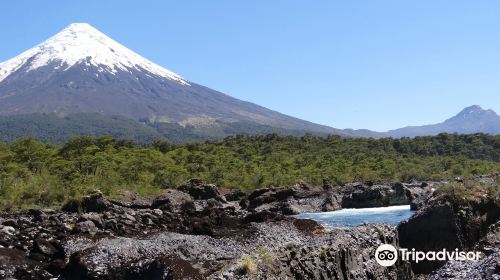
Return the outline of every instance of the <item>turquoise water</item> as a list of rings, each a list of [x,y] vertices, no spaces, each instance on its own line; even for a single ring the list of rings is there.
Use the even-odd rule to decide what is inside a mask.
[[[345,227],[353,227],[364,224],[382,224],[380,223],[395,225],[399,224],[402,221],[412,216],[414,212],[410,210],[410,205],[405,205],[401,206],[380,207],[374,208],[350,209],[344,209],[332,212],[310,213],[302,213],[298,215],[295,215],[296,218],[311,219],[316,221],[323,225],[330,227],[342,228]]]

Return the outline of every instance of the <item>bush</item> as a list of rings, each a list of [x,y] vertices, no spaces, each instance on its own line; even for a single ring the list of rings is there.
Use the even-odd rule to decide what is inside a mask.
[[[272,265],[274,261],[273,255],[271,253],[267,248],[263,247],[258,247],[257,249],[257,253],[259,257],[262,262],[263,263],[267,265]]]
[[[241,272],[247,275],[252,275],[256,273],[257,271],[257,266],[255,262],[252,257],[248,256],[246,256],[240,261],[240,265],[239,265]]]
[[[490,184],[480,183],[474,180],[466,180],[462,182],[456,182],[445,184],[439,187],[436,191],[436,195],[438,199],[446,200],[459,205],[463,205],[468,204],[474,202],[478,202],[482,201],[486,199],[493,199],[500,203],[500,188],[496,186]]]

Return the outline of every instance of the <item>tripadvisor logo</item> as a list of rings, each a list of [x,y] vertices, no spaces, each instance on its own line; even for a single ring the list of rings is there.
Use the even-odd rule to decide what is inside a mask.
[[[431,261],[446,261],[450,260],[463,261],[477,261],[481,258],[481,253],[472,251],[468,252],[460,251],[457,248],[453,251],[449,251],[445,249],[438,251],[431,251],[425,252],[421,251],[417,251],[414,249],[410,250],[403,248],[396,249],[395,247],[389,244],[381,244],[377,249],[375,253],[375,258],[378,263],[382,266],[386,267],[394,265],[398,259],[398,255],[403,261],[412,261],[416,263],[424,260]]]
[[[387,244],[381,244],[377,249],[375,253],[375,258],[378,263],[382,266],[386,267],[394,265],[398,258],[398,254],[396,249],[394,246]]]

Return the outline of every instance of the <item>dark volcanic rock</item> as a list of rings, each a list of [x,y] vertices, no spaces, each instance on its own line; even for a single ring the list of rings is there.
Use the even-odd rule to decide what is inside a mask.
[[[453,279],[457,280],[462,279],[500,279],[500,221],[490,226],[488,232],[475,247],[474,251],[482,252],[482,257],[478,262],[466,261],[450,261],[437,271],[433,272],[429,279],[433,280],[444,279]]]
[[[136,209],[145,209],[152,208],[152,204],[155,198],[153,197],[145,197],[141,196],[136,193],[129,191],[123,191],[120,196],[120,200],[110,200],[110,202],[116,205],[129,208]]]
[[[243,220],[244,223],[252,223],[250,222],[261,223],[267,221],[276,220],[280,220],[284,219],[284,217],[280,215],[273,212],[265,211],[261,211],[263,212],[259,212],[251,213],[245,216]]]
[[[452,208],[449,204],[445,204],[435,206],[415,215],[407,221],[402,222],[398,227],[398,231],[401,247],[406,248],[414,248],[423,251],[429,251],[446,249],[452,251],[456,248],[463,248],[463,241],[461,238],[455,215]],[[412,264],[413,271],[417,273],[428,273],[442,265],[442,262],[434,261],[424,261]]]
[[[161,233],[145,238],[105,238],[95,242],[80,240],[80,244],[94,244],[78,251],[71,256],[68,266],[64,269],[63,276],[67,279],[183,279],[223,279],[216,275],[224,275],[231,279],[400,279],[411,279],[412,273],[408,263],[400,262],[390,268],[383,268],[375,262],[374,253],[380,243],[397,243],[396,235],[393,228],[386,226],[375,227],[365,226],[349,230],[337,230],[327,233],[314,221],[287,219],[277,221],[270,221],[263,223],[250,223],[254,229],[252,235],[240,240],[236,235],[220,239],[201,235],[197,236],[172,233]],[[258,265],[256,275],[241,275],[239,268],[239,260],[244,256],[252,256]],[[269,256],[261,260],[262,254]]]
[[[201,275],[197,269],[193,268],[190,262],[176,256],[168,256],[153,261],[145,266],[139,267],[133,270],[118,270],[113,272],[112,274],[115,279],[126,280],[128,279],[133,280],[170,280],[175,279],[198,280],[207,279]],[[77,274],[75,279],[79,279]],[[79,278],[83,280],[87,278]]]
[[[75,225],[74,232],[77,233],[82,233],[86,234],[95,235],[98,231],[98,229],[92,221],[89,220],[87,221],[80,222]]]
[[[68,212],[72,213],[76,213],[81,211],[86,212],[103,212],[107,210],[112,207],[112,203],[105,199],[101,193],[97,193],[88,196],[84,196],[81,200],[72,200],[68,201],[64,206],[63,204],[62,210]]]
[[[483,280],[493,280],[500,279],[500,253],[498,252],[484,258],[477,262],[469,261],[451,261],[430,276],[429,280],[451,279],[458,280],[466,279]]]
[[[54,245],[47,241],[39,238],[34,241],[34,247],[33,252],[39,253],[43,254],[47,256],[54,256],[58,251],[58,250]]]
[[[100,195],[93,195],[78,201],[71,212],[31,210],[25,213],[3,213],[0,218],[0,279],[11,277],[18,279],[53,279],[62,274],[62,279],[216,279],[411,279],[414,275],[409,263],[399,261],[391,268],[383,268],[375,262],[374,253],[379,244],[385,243],[426,250],[458,247],[471,248],[484,252],[486,256],[483,262],[475,264],[448,263],[432,277],[453,276],[457,279],[461,277],[496,277],[494,264],[498,259],[500,232],[498,221],[500,210],[497,204],[486,201],[468,205],[454,205],[429,199],[426,186],[418,184],[398,184],[381,188],[374,186],[375,193],[366,186],[350,185],[343,191],[336,186],[315,187],[304,184],[298,184],[289,189],[273,188],[258,190],[248,195],[235,192],[233,197],[223,190],[229,203],[215,186],[192,180],[180,190],[166,190],[156,197],[139,197],[130,192],[122,201],[109,201]],[[377,192],[394,204],[402,198],[413,200],[423,196],[424,205],[414,217],[398,227],[366,225],[350,229],[326,229],[313,220],[300,220],[284,215],[308,211],[327,211],[339,209],[344,196],[350,196],[349,191],[361,193],[356,203],[366,203],[365,197],[378,197]],[[255,274],[242,274],[241,260],[250,257],[257,266]],[[414,266],[413,271],[420,273],[429,267]],[[452,274],[461,268],[466,274]]]
[[[165,190],[162,194],[154,199],[151,205],[152,208],[156,208],[165,209],[172,212],[174,211],[185,210],[187,205],[193,202],[193,198],[187,193],[181,191],[175,190]]]
[[[291,188],[273,188],[257,190],[252,193],[248,196],[248,204],[244,199],[239,203],[246,208],[257,211],[262,211],[266,210],[287,215],[291,215],[306,212],[314,212],[338,210],[340,208],[341,195],[333,188],[327,189],[320,187],[313,187],[303,183],[299,183]]]
[[[290,242],[296,242],[309,235],[301,232],[291,222],[269,223],[262,227],[258,223],[253,226],[252,235],[242,239],[238,237],[239,233],[226,238],[214,238],[204,235],[188,235],[164,232],[144,238],[105,238],[95,242],[88,240],[78,240],[73,247],[80,247],[71,257],[69,263],[63,272],[63,276],[68,279],[205,279],[221,269],[244,254],[254,250],[259,246],[269,246],[273,248],[279,248]]]
[[[100,194],[95,194],[83,197],[81,204],[82,210],[85,212],[103,212],[107,210],[111,207],[111,203],[104,198],[102,194],[98,193]]]
[[[412,200],[411,192],[405,185],[398,183],[392,186],[384,185],[362,185],[360,184],[349,186],[345,192],[342,201],[342,208],[359,208],[382,207],[386,206],[410,204]]]
[[[25,256],[24,252],[14,249],[0,248],[0,278],[3,279],[11,278],[15,277],[16,272],[17,268],[22,267],[28,267],[29,260]]]
[[[488,228],[491,224],[497,222],[500,218],[500,206],[492,200],[488,200],[467,205],[455,205],[449,202],[438,200],[431,202],[428,206],[420,210],[408,220],[403,222],[397,227],[399,239],[401,247],[408,248],[414,248],[420,251],[438,251],[444,249],[451,251],[457,249],[464,250],[473,248],[478,241],[487,234]],[[444,262],[434,261],[424,261],[412,264],[412,268],[415,273],[428,273],[442,266]]]
[[[27,258],[23,252],[16,249],[0,248],[0,279],[20,279],[24,280],[35,279],[48,279],[54,276],[48,272],[43,270],[37,262]]]
[[[246,199],[249,195],[249,193],[243,191],[238,189],[237,189],[229,192],[224,195],[227,201],[241,201],[242,199]]]
[[[320,209],[322,212],[326,212],[340,210],[341,208],[339,200],[340,200],[340,196],[331,194],[333,195],[331,195],[327,196],[321,205],[321,209]]]
[[[86,213],[81,215],[79,221],[91,221],[95,226],[99,228],[103,228],[103,223],[101,215],[100,215],[96,213]]]
[[[409,263],[399,261],[394,266],[387,268],[381,266],[374,260],[374,252],[381,243],[397,243],[396,236],[393,228],[386,226],[375,227],[371,226],[363,226],[351,229],[334,229],[329,232],[322,232],[301,242],[291,242],[285,247],[273,249],[270,247],[260,248],[255,255],[251,255],[259,270],[253,275],[243,275],[238,272],[238,267],[231,267],[222,275],[233,275],[229,277],[216,279],[322,279],[412,279],[413,275]]]
[[[200,180],[196,179],[191,179],[185,184],[180,186],[179,189],[181,191],[187,193],[197,200],[216,199],[220,201],[225,201],[224,197],[220,193],[218,189],[215,185],[206,183]]]
[[[335,187],[328,185],[321,187],[316,187],[301,183],[296,185],[291,188],[274,188],[262,189],[255,191],[248,196],[248,202],[244,199],[240,201],[241,208],[247,208],[251,210],[260,211],[267,210],[287,215],[291,215],[306,212],[319,212],[334,211],[343,208],[361,208],[378,207],[409,204],[416,200],[420,200],[424,201],[430,195],[423,184],[405,184],[397,183],[393,185],[375,185],[349,184],[344,187]]]
[[[476,243],[475,250],[477,250],[482,251],[484,254],[489,255],[494,253],[498,251],[500,251],[500,221],[499,221],[489,227],[488,232],[480,241],[477,245]]]
[[[61,210],[67,212],[72,213],[76,213],[81,212],[81,201],[74,199],[68,201],[62,206]]]
[[[38,209],[29,209],[28,212],[29,215],[32,215],[35,221],[43,221],[43,219],[47,218],[47,216],[42,210]]]
[[[177,256],[168,256],[156,261],[151,264],[150,267],[154,268],[154,271],[158,271],[156,275],[160,274],[165,279],[176,279],[197,280],[201,280],[205,279],[199,272],[196,268],[193,267],[191,263]],[[146,279],[152,279],[151,277]]]

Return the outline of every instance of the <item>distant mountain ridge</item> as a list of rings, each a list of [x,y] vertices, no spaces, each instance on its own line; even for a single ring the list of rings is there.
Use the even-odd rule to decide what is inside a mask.
[[[393,137],[411,137],[429,135],[436,135],[443,132],[450,133],[468,134],[475,133],[485,133],[495,135],[500,133],[500,117],[492,109],[485,110],[477,105],[467,107],[453,117],[448,119],[441,123],[429,125],[417,126],[410,126],[386,132],[383,135]]]
[[[494,135],[500,134],[500,116],[494,111],[490,109],[486,110],[478,105],[473,105],[465,108],[456,115],[440,123],[420,126],[409,126],[384,132],[380,132],[363,129],[354,130],[352,129],[344,129],[343,132],[354,137],[371,137],[375,138],[390,137],[397,138],[406,137],[427,136],[431,136],[443,133],[452,133],[463,134],[482,133]]]

